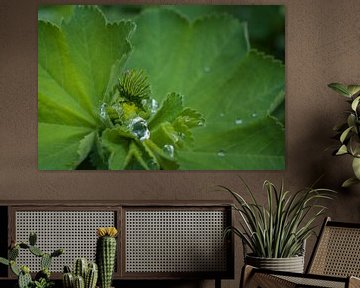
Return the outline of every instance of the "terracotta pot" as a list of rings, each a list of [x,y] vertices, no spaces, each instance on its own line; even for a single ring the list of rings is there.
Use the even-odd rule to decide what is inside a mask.
[[[260,268],[273,270],[278,271],[282,271],[302,273],[304,272],[304,256],[298,256],[286,258],[269,258],[257,257],[249,255],[246,255],[245,259],[245,263],[252,266]]]

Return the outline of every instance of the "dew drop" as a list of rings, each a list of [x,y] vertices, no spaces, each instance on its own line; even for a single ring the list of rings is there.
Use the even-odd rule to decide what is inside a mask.
[[[254,118],[257,117],[257,113],[255,112],[253,113],[252,114],[251,116]]]
[[[152,159],[148,161],[147,164],[149,168],[149,169],[153,170],[157,170],[158,168],[158,167],[157,163],[153,160]]]
[[[202,69],[204,69],[204,72],[209,73],[211,69],[209,68],[211,67],[206,66]]]
[[[159,107],[159,103],[154,99],[151,99],[150,106],[150,110],[152,114],[155,114],[157,111]]]
[[[197,125],[200,126],[205,126],[205,122],[203,120],[199,120],[201,121],[198,121]]]
[[[226,115],[224,113],[220,113],[220,117],[224,117]]]
[[[174,146],[169,144],[167,144],[163,146],[163,151],[169,156],[171,157],[169,158],[174,158]]]
[[[241,125],[243,122],[243,120],[241,119],[236,119],[235,122],[236,125]]]
[[[143,141],[150,138],[150,132],[147,126],[147,121],[140,117],[136,117],[132,119],[131,119],[129,124],[128,127],[132,134],[139,138],[140,141]]]
[[[221,149],[221,150],[218,151],[217,155],[220,157],[224,157],[225,155],[225,151]]]
[[[111,108],[115,109],[115,110],[118,114],[120,117],[123,113],[123,110],[121,106],[117,103],[111,106],[113,107]]]
[[[107,104],[105,103],[103,103],[100,108],[100,113],[99,113],[101,118],[104,120],[106,119],[106,113],[107,115],[106,110]]]

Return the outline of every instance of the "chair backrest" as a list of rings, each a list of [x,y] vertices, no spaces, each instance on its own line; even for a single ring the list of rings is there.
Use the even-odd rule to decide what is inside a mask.
[[[360,277],[360,223],[353,223],[333,222],[330,218],[326,218],[321,230],[321,232],[310,260],[307,273],[322,275],[337,276],[353,276]]]

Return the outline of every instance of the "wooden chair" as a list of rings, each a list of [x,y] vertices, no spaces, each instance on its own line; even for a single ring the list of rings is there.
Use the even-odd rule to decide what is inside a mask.
[[[360,224],[351,223],[333,222],[330,218],[326,218],[323,225],[305,274],[286,272],[282,272],[260,269],[247,265],[243,268],[240,287],[245,288],[250,288],[299,287],[319,287],[342,288],[353,288],[360,287]]]

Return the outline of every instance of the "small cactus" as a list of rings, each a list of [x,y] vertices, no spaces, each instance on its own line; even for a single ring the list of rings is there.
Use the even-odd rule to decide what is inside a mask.
[[[59,249],[55,250],[55,251],[51,253],[51,257],[57,257],[64,253],[64,249]]]
[[[85,285],[84,280],[82,276],[76,276],[74,277],[73,286],[75,288],[85,288]]]
[[[63,287],[66,288],[73,288],[74,278],[73,274],[69,272],[65,273],[64,273],[62,278],[63,282]]]
[[[30,246],[29,249],[30,252],[34,255],[38,257],[42,257],[44,253],[44,252],[41,251],[38,247],[34,246]]]
[[[31,232],[29,236],[29,243],[31,246],[35,246],[37,241],[37,234],[33,232]]]
[[[111,286],[112,276],[114,269],[116,254],[116,241],[117,231],[115,227],[109,227],[105,228],[97,228],[97,234],[99,237],[97,241],[96,253],[96,257],[97,263],[99,270],[99,280],[101,288],[110,288]]]
[[[19,275],[18,282],[18,284],[19,288],[28,288],[31,283],[32,283],[32,279],[30,273],[29,273],[30,271],[28,267],[27,266],[23,266]]]
[[[74,270],[72,274],[71,270],[69,266],[64,266],[63,280],[63,284],[64,288],[95,288],[96,286],[98,275],[98,269],[95,263],[88,263],[87,259],[83,258],[77,258],[74,264]]]
[[[44,253],[41,258],[41,264],[40,262],[41,269],[45,269],[45,268],[49,269],[52,261],[52,258],[50,254],[46,253]]]
[[[14,260],[12,260],[9,262],[10,266],[10,267],[12,271],[15,275],[19,276],[20,272],[21,272],[20,268],[19,268]]]
[[[40,287],[50,287],[53,282],[50,281],[50,273],[49,269],[51,264],[52,258],[59,256],[63,253],[63,249],[59,249],[50,254],[42,251],[36,246],[35,246],[37,238],[36,233],[30,233],[29,240],[29,244],[23,242],[17,243],[12,239],[8,252],[8,259],[0,257],[0,263],[10,266],[10,268],[15,275],[18,276],[18,284],[19,288]],[[33,281],[30,274],[30,270],[28,266],[22,266],[21,268],[17,265],[16,260],[19,254],[20,249],[28,250],[29,252],[38,257],[41,257],[41,264],[40,262],[41,270],[35,276],[35,281]]]
[[[84,279],[85,279],[86,273],[88,267],[88,263],[86,258],[78,258],[75,262],[74,269],[74,273],[76,276],[80,276]]]
[[[13,260],[15,261],[19,254],[19,246],[16,245],[16,246],[8,251],[8,254],[9,260]]]
[[[85,288],[95,288],[96,286],[97,281],[98,277],[98,267],[96,263],[89,263],[87,273],[86,271],[85,284]]]

